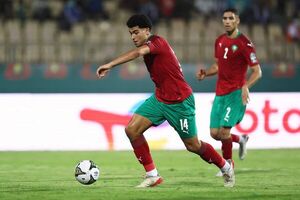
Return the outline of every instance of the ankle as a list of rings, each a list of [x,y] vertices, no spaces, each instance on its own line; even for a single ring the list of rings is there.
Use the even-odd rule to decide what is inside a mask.
[[[156,168],[154,168],[154,169],[146,172],[146,177],[153,177],[158,176],[158,172]]]
[[[227,161],[226,161],[223,167],[220,169],[222,172],[223,173],[229,170],[230,168],[230,163]]]

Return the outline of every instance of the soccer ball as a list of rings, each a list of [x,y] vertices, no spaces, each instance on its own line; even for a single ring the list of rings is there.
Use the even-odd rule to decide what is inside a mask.
[[[99,169],[93,161],[89,160],[84,160],[80,162],[79,162],[76,167],[75,170],[75,176],[76,180],[82,184],[87,185],[94,184],[92,183],[96,182],[99,177],[100,173],[100,171]]]

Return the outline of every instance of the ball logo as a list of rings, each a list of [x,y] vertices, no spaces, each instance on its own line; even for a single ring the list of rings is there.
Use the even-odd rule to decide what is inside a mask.
[[[75,170],[75,175],[78,175],[85,174],[84,171],[83,173],[81,169],[77,167]]]

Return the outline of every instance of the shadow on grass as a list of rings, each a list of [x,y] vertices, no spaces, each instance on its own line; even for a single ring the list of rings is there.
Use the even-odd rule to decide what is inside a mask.
[[[257,169],[251,168],[242,168],[238,169],[235,169],[235,174],[244,174],[259,173],[273,173],[274,171],[274,169],[269,169],[255,168]]]

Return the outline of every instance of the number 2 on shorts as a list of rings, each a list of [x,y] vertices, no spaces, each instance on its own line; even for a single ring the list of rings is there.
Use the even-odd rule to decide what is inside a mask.
[[[229,115],[229,114],[231,110],[231,109],[232,108],[228,107],[225,109],[227,110],[226,114],[224,118],[224,120],[228,122],[230,116]]]

